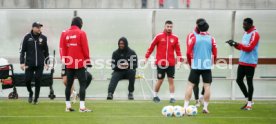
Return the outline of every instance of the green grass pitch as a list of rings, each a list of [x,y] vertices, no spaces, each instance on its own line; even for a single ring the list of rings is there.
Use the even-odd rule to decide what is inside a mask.
[[[65,104],[63,100],[59,99],[51,101],[49,100],[41,100],[38,105],[28,104],[26,99],[14,100],[0,99],[0,124],[276,124],[276,101],[255,101],[254,107],[252,111],[243,111],[239,109],[243,104],[245,102],[239,101],[212,101],[209,106],[210,114],[206,115],[201,113],[202,107],[199,108],[199,112],[197,116],[185,116],[181,118],[169,117],[163,117],[161,114],[161,110],[163,106],[169,105],[168,101],[163,101],[157,105],[151,101],[132,101],[116,100],[112,101],[96,100],[86,100],[86,107],[93,109],[94,112],[88,113],[79,113],[78,111],[69,113],[64,111],[65,109]],[[72,105],[76,110],[79,108],[79,104],[77,103]],[[177,101],[176,105],[183,105],[183,101]]]

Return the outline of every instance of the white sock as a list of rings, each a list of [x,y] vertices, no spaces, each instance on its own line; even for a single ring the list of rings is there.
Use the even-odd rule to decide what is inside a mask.
[[[203,99],[204,97],[205,96],[201,95],[200,94],[199,99]]]
[[[248,104],[246,105],[251,107],[252,105],[252,101],[248,101],[247,103]]]
[[[157,97],[157,93],[159,92],[153,92],[153,96],[156,97]]]
[[[66,108],[71,108],[71,104],[70,101],[65,101],[66,105]]]
[[[204,108],[202,109],[208,110],[208,102],[205,102],[204,100]]]
[[[80,101],[80,109],[84,109],[85,107],[85,101]]]
[[[185,101],[184,104],[184,109],[186,109],[189,105],[189,101]]]
[[[175,97],[174,93],[170,93],[170,98],[174,98]]]

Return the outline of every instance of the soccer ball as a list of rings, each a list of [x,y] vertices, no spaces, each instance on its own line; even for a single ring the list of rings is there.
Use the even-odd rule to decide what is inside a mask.
[[[198,111],[197,112],[197,107],[193,105],[191,105],[187,107],[186,110],[186,114],[190,116],[195,116],[196,115]]]
[[[161,111],[163,116],[168,117],[172,117],[173,116],[174,108],[173,106],[167,106],[163,107],[162,111]]]
[[[174,111],[173,115],[176,117],[182,117],[183,116],[185,112],[183,107],[179,106],[174,106]]]

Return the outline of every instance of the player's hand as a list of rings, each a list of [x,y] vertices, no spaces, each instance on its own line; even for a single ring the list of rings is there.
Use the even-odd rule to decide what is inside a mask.
[[[49,64],[45,64],[44,66],[47,71],[49,68]]]
[[[148,58],[145,58],[144,65],[146,65],[148,61]]]
[[[182,64],[182,62],[178,62],[176,66],[176,69],[179,70],[181,68]]]
[[[231,46],[237,46],[238,44],[238,43],[232,40],[229,40],[225,42],[227,43]]]
[[[22,71],[23,69],[23,71],[29,67],[24,64],[21,64],[20,67]]]

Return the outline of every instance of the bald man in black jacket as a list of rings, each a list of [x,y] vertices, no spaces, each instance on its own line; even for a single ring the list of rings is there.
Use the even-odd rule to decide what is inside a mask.
[[[112,69],[114,70],[112,74],[112,76],[108,89],[108,93],[107,100],[112,100],[113,98],[113,94],[116,88],[119,81],[123,79],[127,79],[129,80],[129,84],[128,88],[129,92],[128,97],[129,100],[134,100],[133,94],[134,90],[135,78],[136,73],[136,69],[138,65],[137,63],[138,59],[136,54],[133,50],[129,48],[127,39],[124,37],[123,37],[119,39],[118,44],[118,49],[113,52],[112,57]]]

